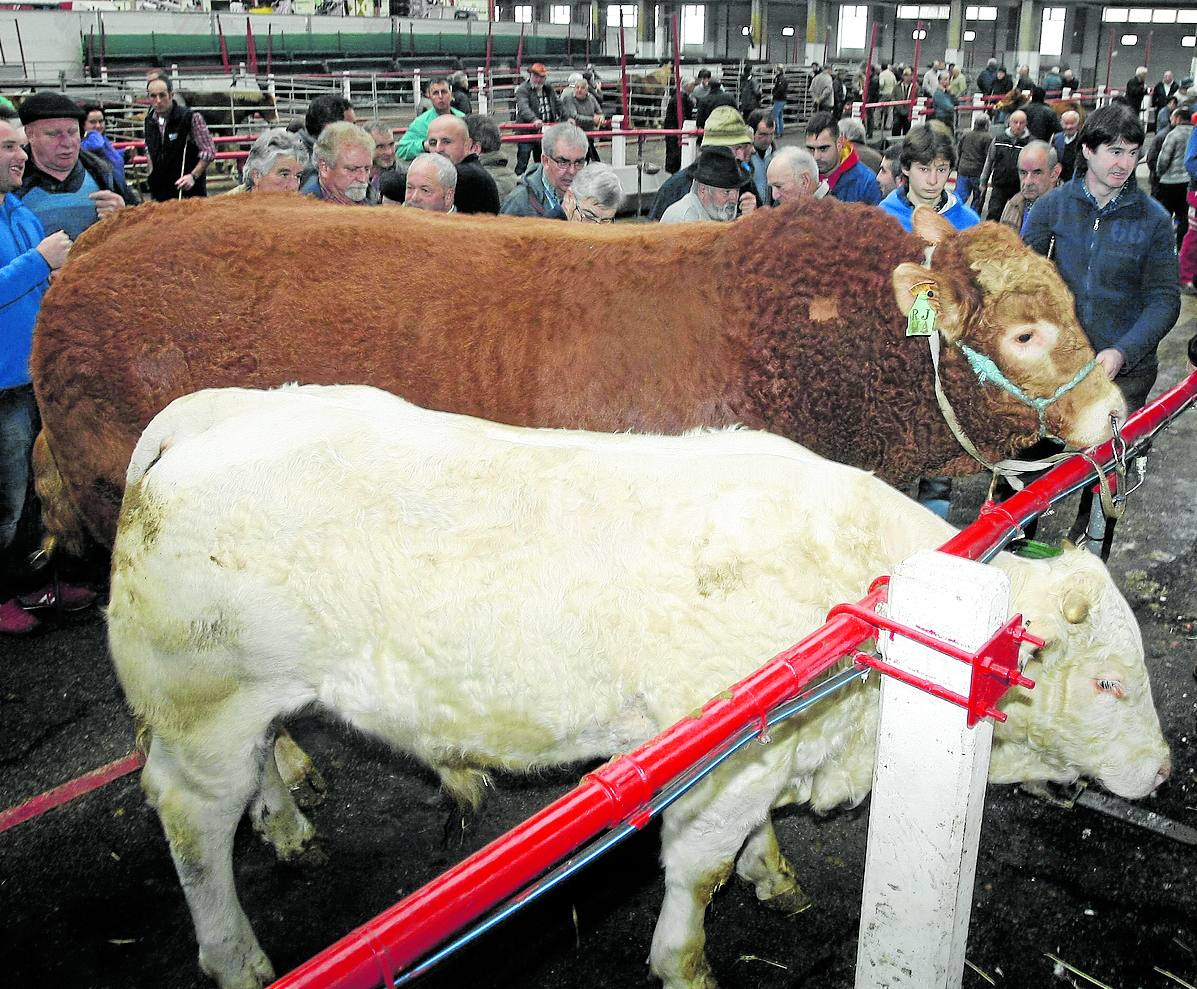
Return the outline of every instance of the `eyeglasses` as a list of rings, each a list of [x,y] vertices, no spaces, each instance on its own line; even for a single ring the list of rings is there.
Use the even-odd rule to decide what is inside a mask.
[[[577,215],[583,222],[587,222],[601,224],[610,224],[615,222],[615,216],[601,216],[576,204],[575,208]]]
[[[579,170],[585,167],[587,163],[586,157],[578,159],[571,159],[550,155],[549,158],[559,167],[563,169],[570,169]]]

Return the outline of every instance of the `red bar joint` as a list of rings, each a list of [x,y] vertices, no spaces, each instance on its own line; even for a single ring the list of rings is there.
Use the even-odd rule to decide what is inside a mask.
[[[1040,649],[1045,642],[1025,630],[1021,615],[1015,615],[974,653],[914,627],[906,626],[857,604],[840,604],[828,612],[828,620],[841,615],[848,615],[871,625],[879,631],[902,636],[950,657],[969,664],[971,668],[970,691],[967,698],[934,682],[900,669],[874,656],[858,652],[853,655],[857,665],[870,668],[967,710],[967,726],[972,727],[984,716],[1004,723],[1006,715],[995,706],[1012,685],[1033,689],[1035,682],[1022,674],[1018,663],[1019,647],[1024,641]]]

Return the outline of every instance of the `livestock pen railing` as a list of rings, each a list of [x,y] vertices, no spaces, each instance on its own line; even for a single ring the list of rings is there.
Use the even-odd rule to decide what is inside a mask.
[[[878,632],[868,615],[884,593],[878,583],[856,607],[835,609],[826,624],[708,703],[696,714],[584,777],[575,789],[277,981],[271,989],[358,989],[402,985],[619,840],[637,830],[734,749],[767,732],[769,726],[861,674],[853,669],[823,683],[812,695],[799,698],[801,690]],[[987,502],[974,522],[942,546],[941,552],[972,561],[987,562],[1022,532],[1025,525],[1053,504],[1087,486],[1145,447],[1153,436],[1197,400],[1197,371],[1130,417],[1118,436],[1081,456],[1069,458],[1004,503]],[[514,895],[511,905],[462,935],[460,931]],[[529,885],[571,853],[574,860],[540,884]],[[951,921],[960,938],[967,929],[967,910],[963,927],[958,916]],[[584,852],[577,852],[605,831],[609,833]],[[967,895],[956,901],[967,906],[971,898]],[[968,812],[980,821],[975,805]]]

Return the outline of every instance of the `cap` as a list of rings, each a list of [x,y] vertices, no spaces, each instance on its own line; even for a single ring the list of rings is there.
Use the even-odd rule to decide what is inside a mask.
[[[547,71],[545,65],[539,62],[535,62],[529,68],[529,73],[533,73],[538,75],[547,76]]]
[[[81,122],[86,118],[82,108],[73,100],[59,92],[48,90],[42,90],[24,98],[17,113],[23,125],[39,120],[56,119],[74,119]]]
[[[726,146],[701,149],[694,173],[694,180],[704,185],[722,189],[738,189],[746,177],[733,153]]]
[[[735,107],[723,105],[714,108],[706,119],[701,147],[729,147],[753,141],[753,133],[747,126],[742,116]]]

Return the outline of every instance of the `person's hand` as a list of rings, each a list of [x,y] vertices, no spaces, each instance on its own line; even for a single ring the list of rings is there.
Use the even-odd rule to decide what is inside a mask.
[[[1096,360],[1104,369],[1109,379],[1113,380],[1123,366],[1125,361],[1125,357],[1120,351],[1115,348],[1107,348],[1097,353]]]
[[[118,193],[108,190],[102,190],[89,194],[89,198],[95,203],[98,215],[101,219],[123,208],[127,205],[124,200]]]
[[[753,212],[757,207],[757,201],[755,195],[751,192],[743,192],[739,198],[738,203],[740,215],[745,216]]]
[[[61,230],[47,236],[36,246],[36,250],[41,254],[52,271],[60,268],[65,263],[72,244],[70,237]]]
[[[192,189],[196,184],[197,180],[193,174],[189,172],[181,176],[175,183],[175,188],[185,191]]]

